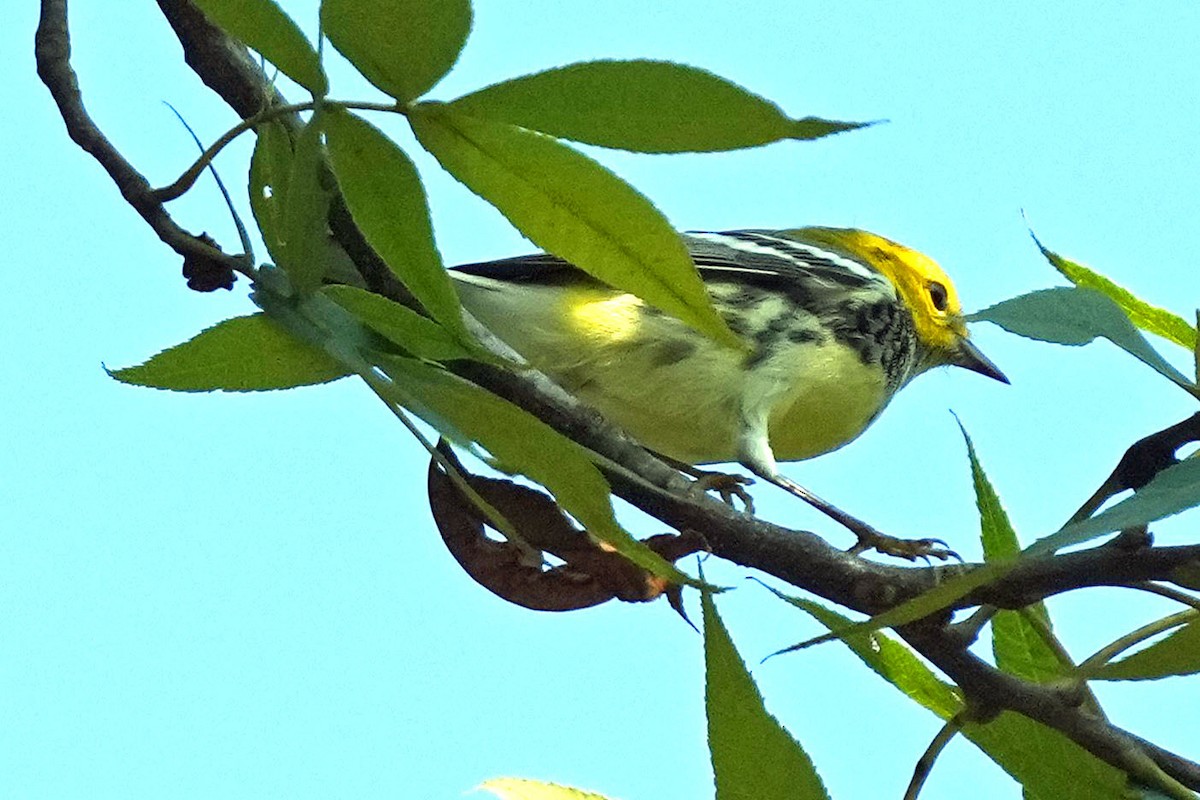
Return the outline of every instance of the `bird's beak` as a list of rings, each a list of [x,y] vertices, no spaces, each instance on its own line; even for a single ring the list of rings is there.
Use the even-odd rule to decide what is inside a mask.
[[[964,338],[959,341],[958,350],[954,357],[953,364],[979,373],[1006,384],[1011,383],[1000,369],[990,360],[968,339]]]

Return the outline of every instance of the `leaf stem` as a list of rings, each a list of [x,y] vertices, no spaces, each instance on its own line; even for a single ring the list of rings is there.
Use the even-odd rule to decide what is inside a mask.
[[[253,270],[254,256],[252,244],[245,226],[234,205],[229,192],[214,165],[210,162],[208,166],[216,184],[223,198],[237,230],[243,254],[247,257],[251,272],[249,276],[253,280],[255,276]],[[165,103],[187,131],[202,154],[204,153],[204,146],[195,131],[179,111],[169,103]]]
[[[544,559],[541,551],[527,542],[501,512],[483,498],[467,481],[456,464],[452,463],[420,430],[402,407],[389,397],[391,393],[390,379],[386,382],[379,379],[372,371],[364,372],[359,371],[359,375],[385,404],[391,412],[418,441],[462,493],[488,518],[488,522],[512,544],[522,551],[523,556],[532,563],[541,563]]]
[[[1161,596],[1175,601],[1200,611],[1200,598],[1174,588],[1150,581],[1132,583],[1129,587]]]
[[[1173,628],[1186,624],[1200,616],[1200,612],[1194,609],[1189,609],[1152,622],[1121,637],[1100,650],[1080,664],[1079,669],[1080,674],[1087,676],[1105,665],[1122,652],[1150,638]]]
[[[179,198],[190,189],[203,171],[223,149],[241,134],[259,125],[290,114],[314,110],[319,102],[322,106],[349,109],[404,113],[404,109],[397,104],[351,101],[337,101],[323,99],[306,102],[273,106],[244,120],[227,131],[220,137],[172,184],[152,191],[151,195],[159,202],[166,202]]]

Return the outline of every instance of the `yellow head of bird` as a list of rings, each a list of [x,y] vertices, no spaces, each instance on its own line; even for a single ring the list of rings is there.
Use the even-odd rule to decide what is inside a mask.
[[[1004,374],[970,342],[960,300],[952,281],[935,261],[922,253],[883,237],[863,230],[820,227],[806,227],[785,232],[801,240],[815,244],[874,268],[890,280],[912,315],[916,334],[924,348],[943,363],[961,366],[1007,383]]]

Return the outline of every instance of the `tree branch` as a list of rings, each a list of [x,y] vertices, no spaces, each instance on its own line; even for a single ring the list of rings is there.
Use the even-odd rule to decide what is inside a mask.
[[[242,118],[246,119],[272,105],[286,104],[285,100],[244,46],[213,25],[194,4],[185,0],[157,0],[160,10],[172,28],[182,47],[185,61],[205,84],[220,97]],[[291,124],[295,126],[297,118],[293,117]]]
[[[1127,489],[1139,490],[1163,470],[1178,463],[1177,452],[1184,444],[1200,441],[1200,412],[1189,418],[1143,438],[1129,447],[1112,472],[1095,492],[1069,520],[1075,522],[1089,517],[1109,498]]]
[[[956,647],[947,642],[943,629],[917,625],[907,627],[899,631],[905,640],[955,681],[972,703],[987,712],[1014,711],[1063,733],[1086,750],[1107,763],[1135,776],[1145,776],[1145,770],[1135,757],[1141,752],[1172,778],[1192,789],[1200,789],[1200,765],[1141,739],[1084,710],[1079,693],[1049,685],[1031,683],[999,671],[962,647]]]

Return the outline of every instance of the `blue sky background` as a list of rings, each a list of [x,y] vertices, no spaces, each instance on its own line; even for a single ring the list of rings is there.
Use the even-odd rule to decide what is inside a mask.
[[[294,392],[256,395],[178,395],[118,385],[100,367],[131,365],[221,319],[250,310],[244,286],[204,296],[185,290],[176,259],[125,204],[96,164],[72,145],[33,70],[34,2],[0,9],[0,69],[7,79],[0,180],[7,237],[0,331],[5,357],[0,406],[0,797],[457,797],[490,776],[517,775],[566,782],[626,799],[691,800],[712,796],[704,730],[701,639],[660,603],[551,615],[516,609],[473,585],[441,547],[423,499],[425,456],[367,390],[349,381]],[[930,253],[954,276],[968,310],[1060,282],[1032,245],[1022,213],[1048,246],[1103,271],[1144,297],[1190,317],[1197,302],[1196,264],[1200,13],[1194,4],[1038,3],[960,4],[843,2],[491,2],[481,3],[461,62],[432,95],[445,100],[495,81],[567,62],[602,57],[657,57],[703,66],[774,100],[791,114],[890,122],[863,132],[724,155],[646,156],[594,151],[685,229],[832,225],[865,227]],[[959,370],[922,376],[856,444],[787,473],[888,532],[946,537],[966,558],[978,558],[977,527],[963,443],[949,409],[962,417],[1025,542],[1054,530],[1102,480],[1129,442],[1192,413],[1186,396],[1107,344],[1072,350],[1028,342],[981,324],[974,338],[1014,381],[1009,388]],[[864,671],[837,643],[758,665],[764,655],[818,631],[733,568],[709,561],[714,581],[740,586],[719,604],[773,711],[807,747],[835,798],[898,797],[939,722]],[[236,121],[180,61],[178,45],[152,3],[73,3],[75,62],[89,108],[113,141],[158,185],[169,182],[196,157],[192,143],[162,101],[171,101],[208,141]],[[499,215],[416,155],[428,186],[437,239],[449,263],[514,255],[529,248]],[[1200,697],[1190,682],[1164,682],[1099,688],[1116,723],[1194,757]],[[1124,592],[1092,591],[1050,601],[1060,632],[1077,658],[1173,607]],[[1020,789],[965,741],[951,743],[922,797],[1017,798]],[[236,237],[212,187],[206,184],[172,207],[180,222],[231,247]],[[767,486],[755,494],[764,515],[850,545],[849,535]],[[233,188],[243,183],[251,139],[243,139],[218,162]],[[346,68],[334,66],[335,97],[374,97]],[[1195,541],[1192,518],[1157,526],[1159,542]],[[306,30],[315,31],[316,2],[286,2]],[[647,535],[661,527],[630,512],[629,525]],[[1186,370],[1187,357],[1163,343],[1161,349]]]

